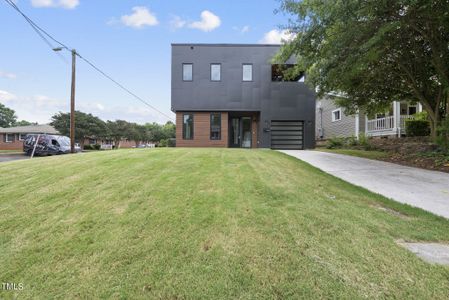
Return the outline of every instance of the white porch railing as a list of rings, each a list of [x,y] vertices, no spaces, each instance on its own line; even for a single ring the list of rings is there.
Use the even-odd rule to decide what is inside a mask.
[[[386,131],[393,130],[395,127],[395,123],[394,116],[389,116],[387,117],[369,120],[367,122],[367,132],[373,132]]]
[[[401,115],[400,117],[399,126],[397,126],[397,122],[394,116],[389,116],[382,118],[367,120],[366,127],[366,133],[373,136],[379,135],[383,135],[398,134],[400,128],[401,133],[405,133],[405,121],[408,119],[412,119],[415,117],[412,115]]]

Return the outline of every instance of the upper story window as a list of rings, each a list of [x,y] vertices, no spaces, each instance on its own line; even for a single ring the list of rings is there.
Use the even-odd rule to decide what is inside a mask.
[[[273,64],[272,67],[272,81],[279,82],[304,82],[304,72],[302,72],[298,75],[293,76],[289,76],[292,72],[295,65],[293,64]]]
[[[194,135],[194,118],[193,114],[183,114],[183,139],[188,140],[189,140],[193,139]]]
[[[341,120],[341,108],[339,108],[337,109],[332,111],[332,122],[338,121]]]
[[[183,81],[192,81],[193,79],[193,64],[189,63],[184,63],[183,66]]]
[[[243,64],[243,76],[242,80],[245,81],[252,81],[253,79],[253,65],[251,64]]]
[[[210,139],[213,140],[220,140],[221,138],[221,113],[211,113],[210,118]]]
[[[221,79],[221,64],[211,64],[210,67],[210,77],[211,81],[220,81]]]

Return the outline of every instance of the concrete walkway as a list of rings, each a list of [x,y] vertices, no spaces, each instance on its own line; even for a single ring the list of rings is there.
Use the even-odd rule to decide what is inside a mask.
[[[290,155],[306,162],[326,172],[353,184],[362,187],[396,201],[418,207],[438,215],[449,219],[449,174],[436,171],[432,171],[398,165],[391,163],[338,154],[315,151],[293,150],[282,150],[283,153]]]

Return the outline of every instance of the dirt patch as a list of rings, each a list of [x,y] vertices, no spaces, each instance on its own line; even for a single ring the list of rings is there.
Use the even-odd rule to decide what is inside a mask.
[[[387,157],[379,159],[381,160],[407,166],[416,167],[431,170],[435,170],[449,173],[449,155],[438,151],[438,146],[434,143],[430,137],[404,137],[400,138],[375,138],[368,140],[372,150],[384,151],[384,152],[388,153]]]
[[[431,170],[435,170],[449,173],[449,155],[445,155],[437,152],[424,153],[420,153],[406,154],[396,153],[392,153],[387,157],[382,160],[403,165],[421,168]]]
[[[449,245],[440,243],[427,243],[411,242],[397,241],[398,244],[403,247],[415,254],[426,262],[434,264],[446,265],[449,266]]]

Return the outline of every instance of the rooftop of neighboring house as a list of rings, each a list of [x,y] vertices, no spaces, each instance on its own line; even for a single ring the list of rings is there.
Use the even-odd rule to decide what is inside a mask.
[[[173,43],[170,45],[175,46],[196,46],[217,47],[279,47],[282,45],[280,44],[247,44],[227,43]]]
[[[38,125],[18,126],[17,127],[1,128],[0,126],[0,133],[25,133],[30,134],[28,133],[33,133],[40,134],[38,133],[44,134],[42,133],[51,134],[60,134],[54,127],[48,124],[42,124]]]

